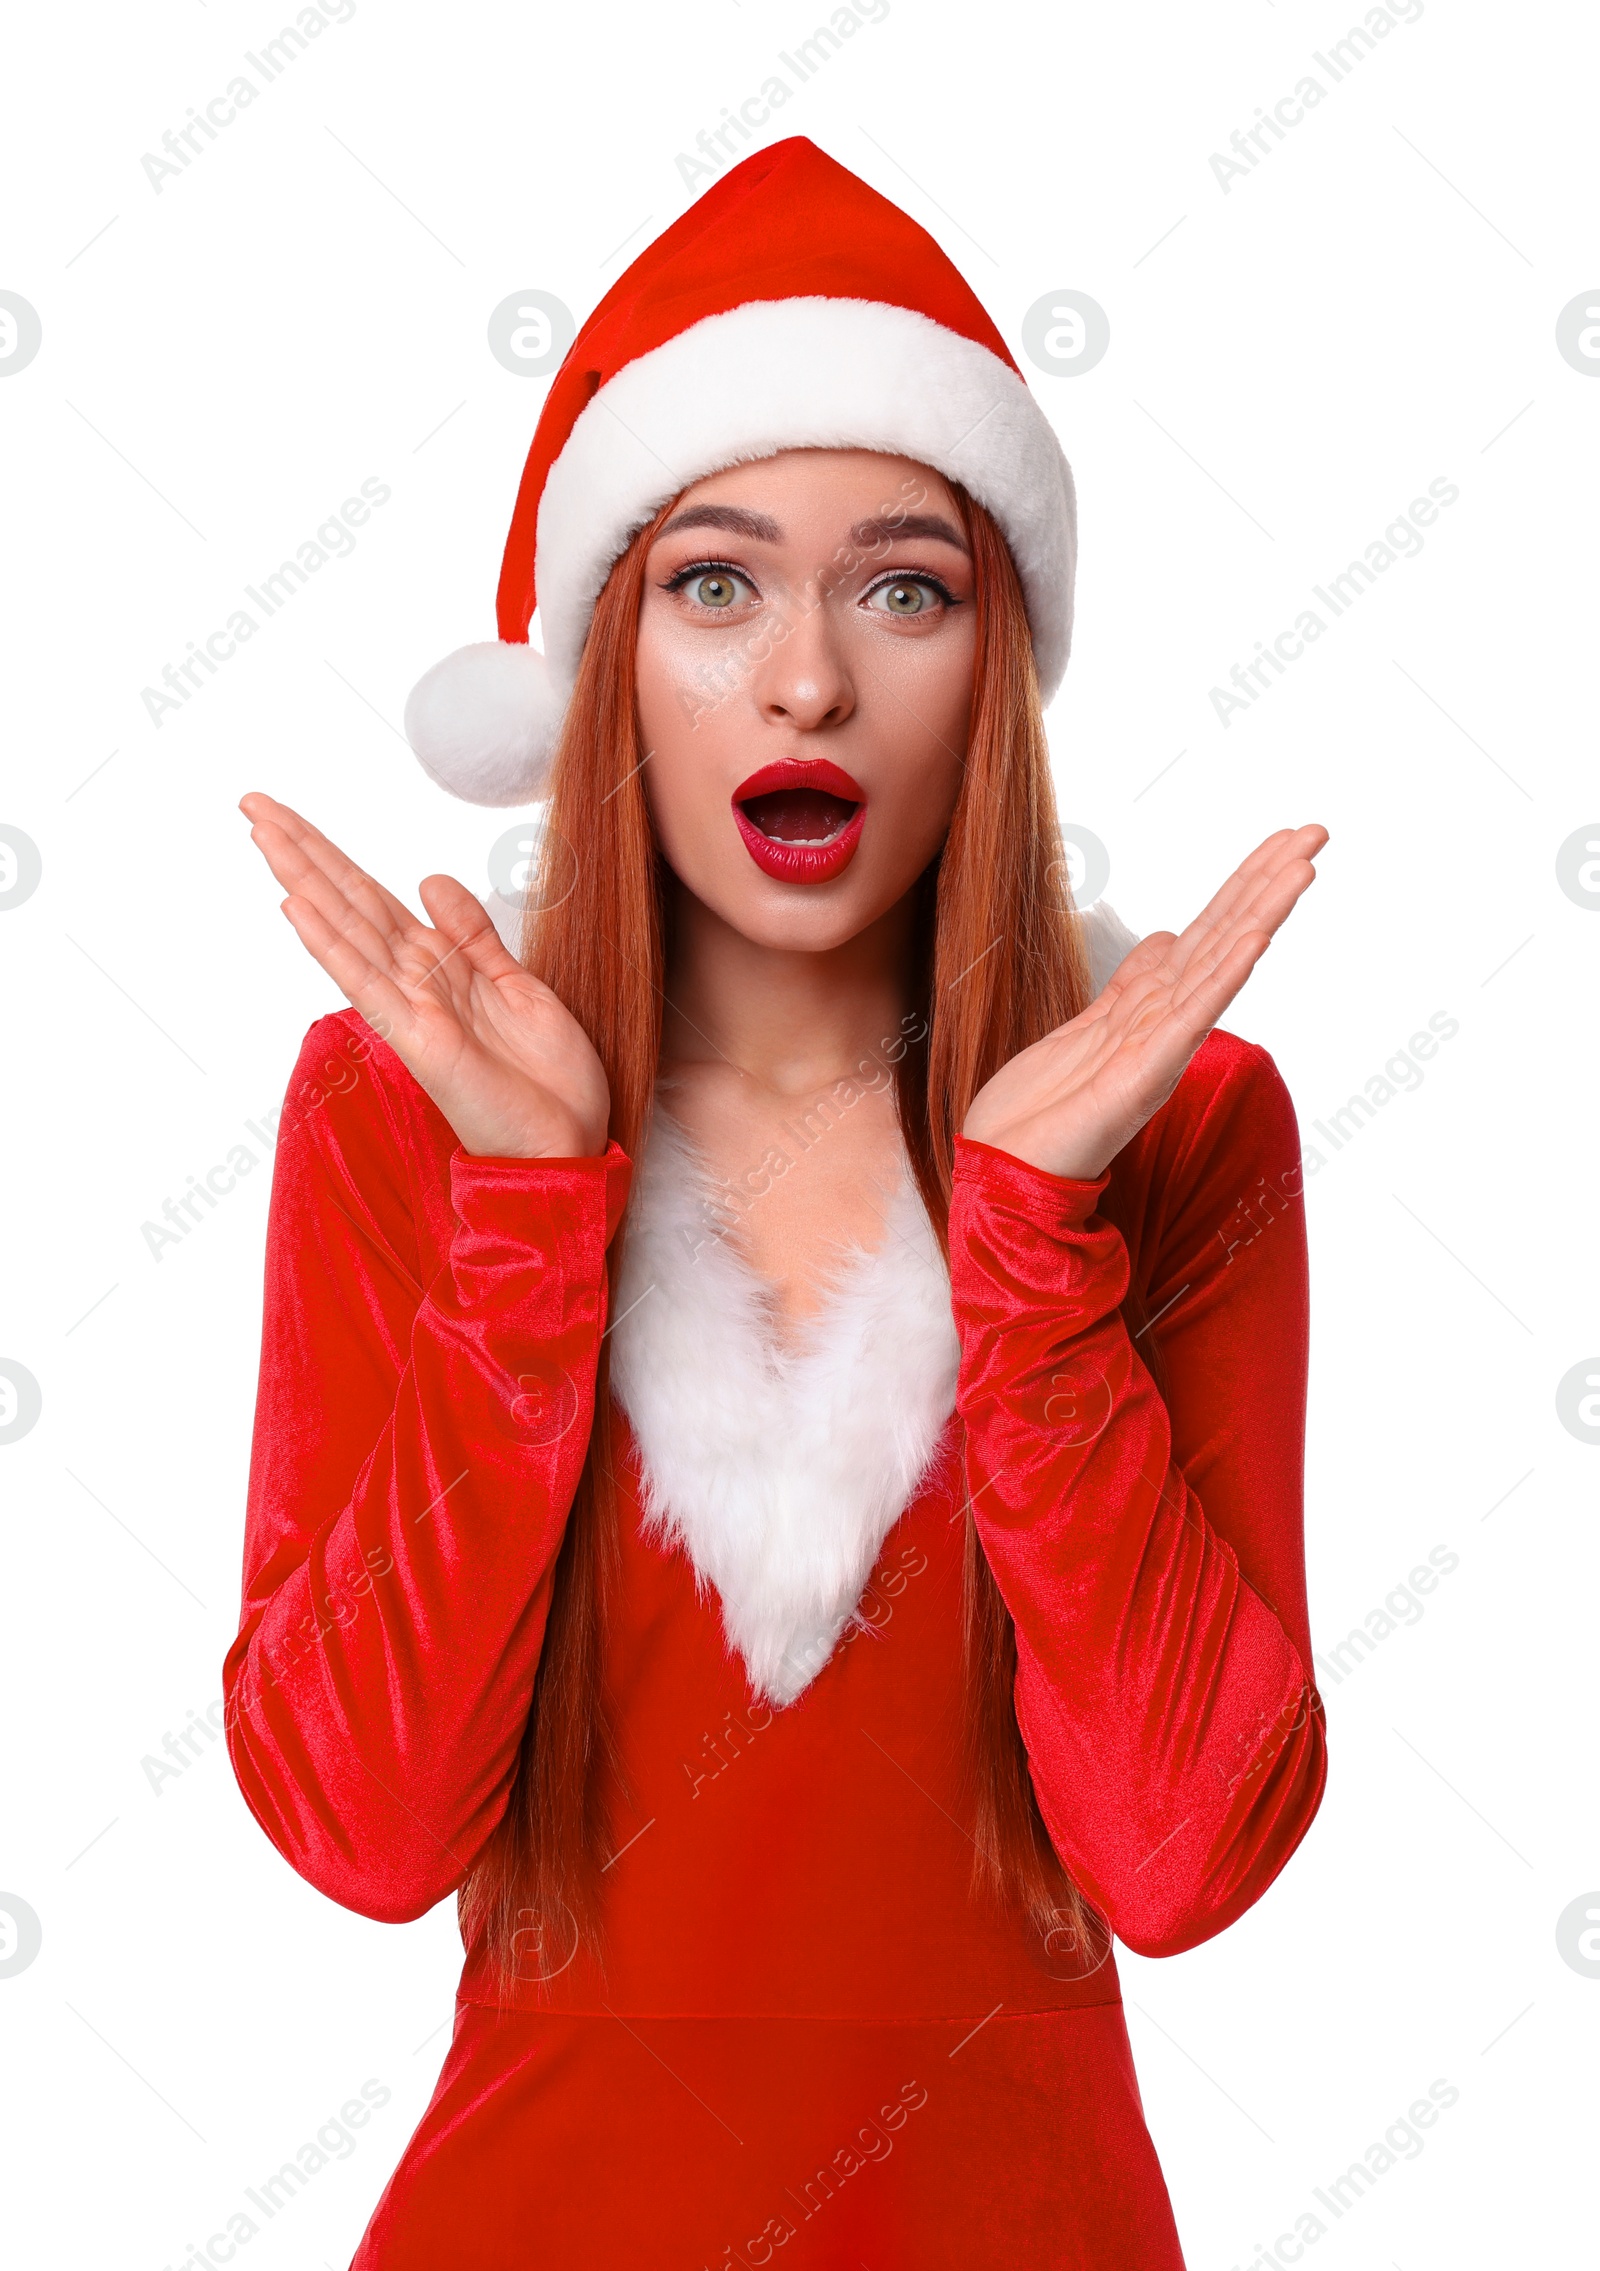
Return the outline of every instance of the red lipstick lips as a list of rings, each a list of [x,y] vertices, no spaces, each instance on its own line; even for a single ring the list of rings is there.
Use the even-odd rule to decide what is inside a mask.
[[[733,793],[733,817],[750,856],[764,873],[786,882],[813,883],[831,880],[847,867],[861,841],[867,794],[850,775],[826,759],[807,762],[784,760],[758,769]]]

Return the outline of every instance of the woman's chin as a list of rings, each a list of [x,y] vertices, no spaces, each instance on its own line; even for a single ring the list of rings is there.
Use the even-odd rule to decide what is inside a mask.
[[[749,943],[777,952],[819,953],[837,949],[869,929],[901,900],[916,878],[902,883],[874,876],[854,862],[839,876],[820,882],[790,882],[764,873],[741,851],[745,871],[719,869],[713,875],[671,867],[680,891]]]

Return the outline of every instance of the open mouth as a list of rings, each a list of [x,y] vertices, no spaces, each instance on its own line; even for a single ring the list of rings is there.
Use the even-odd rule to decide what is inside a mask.
[[[768,839],[785,844],[823,845],[837,837],[857,810],[857,803],[812,788],[777,790],[742,801],[740,809],[756,829]]]
[[[801,883],[825,881],[842,872],[854,855],[865,823],[866,793],[852,777],[826,759],[809,762],[785,761],[763,767],[739,786],[732,800],[733,819],[756,866],[777,879]]]

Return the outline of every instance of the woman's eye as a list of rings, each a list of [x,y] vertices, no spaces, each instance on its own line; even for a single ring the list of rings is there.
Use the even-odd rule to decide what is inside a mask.
[[[932,584],[918,579],[895,579],[867,594],[867,603],[881,611],[901,616],[910,616],[932,609],[940,595]]]
[[[749,588],[744,579],[724,570],[709,570],[689,577],[681,588],[686,589],[695,603],[713,611],[724,610],[735,604],[740,597],[748,594]]]

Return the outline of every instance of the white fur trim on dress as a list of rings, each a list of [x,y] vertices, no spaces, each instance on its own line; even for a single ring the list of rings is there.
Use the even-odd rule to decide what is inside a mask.
[[[753,1692],[780,1706],[791,1703],[827,1663],[858,1604],[879,1549],[927,1470],[954,1404],[959,1351],[943,1258],[908,1170],[888,1211],[887,1237],[876,1253],[845,1256],[825,1307],[784,1345],[762,1282],[721,1233],[711,1182],[680,1126],[658,1105],[630,1201],[623,1268],[614,1298],[612,1382],[641,1454],[646,1534],[687,1554],[701,1591],[716,1588],[728,1647],[743,1659]]]
[[[408,733],[433,776],[472,802],[524,802],[534,796],[575,677],[594,604],[612,565],[633,534],[679,491],[714,472],[796,447],[859,448],[908,457],[962,483],[995,517],[1007,539],[1025,594],[1042,696],[1048,702],[1060,686],[1070,648],[1076,543],[1075,499],[1071,471],[1048,419],[1024,381],[993,352],[912,310],[871,300],[810,297],[750,302],[702,320],[622,368],[585,406],[546,479],[535,530],[538,612],[551,677],[526,725],[510,727],[504,704],[510,681],[484,681],[492,712],[480,735],[461,678],[429,700],[426,750]]]
[[[785,1347],[777,1338],[770,1295],[727,1239],[705,1164],[678,1124],[658,1105],[633,1188],[621,1276],[614,1295],[612,1386],[631,1426],[643,1469],[645,1533],[687,1554],[701,1591],[717,1590],[727,1644],[743,1659],[753,1691],[781,1706],[793,1701],[830,1660],[886,1537],[928,1470],[953,1406],[959,1353],[943,1259],[908,1167],[888,1211],[887,1234],[877,1252],[845,1256],[826,1304]],[[1082,916],[1095,993],[1137,938],[1102,900]]]

